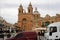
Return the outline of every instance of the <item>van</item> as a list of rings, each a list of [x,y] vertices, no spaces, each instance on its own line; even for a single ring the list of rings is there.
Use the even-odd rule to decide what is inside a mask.
[[[46,40],[60,40],[60,22],[56,22],[54,23],[53,23],[47,26],[47,30],[45,34],[44,35]]]

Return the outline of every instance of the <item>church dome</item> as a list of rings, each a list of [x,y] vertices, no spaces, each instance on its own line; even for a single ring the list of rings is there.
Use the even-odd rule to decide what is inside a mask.
[[[39,11],[38,13],[37,8],[35,8],[34,14],[39,14]]]

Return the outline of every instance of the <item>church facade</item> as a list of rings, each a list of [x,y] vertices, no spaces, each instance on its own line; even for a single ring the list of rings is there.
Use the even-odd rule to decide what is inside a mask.
[[[36,7],[34,12],[33,13],[33,8],[31,2],[28,6],[28,12],[26,12],[23,8],[22,4],[19,6],[18,11],[18,19],[17,26],[18,26],[20,30],[25,31],[30,31],[35,28],[41,27],[45,27],[51,23],[56,22],[60,22],[60,14],[55,14],[57,15],[52,17],[47,14],[44,18],[40,16],[40,14],[37,10],[37,9]]]

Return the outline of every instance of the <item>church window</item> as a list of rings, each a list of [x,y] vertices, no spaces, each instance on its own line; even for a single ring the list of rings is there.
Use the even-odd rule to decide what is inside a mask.
[[[31,22],[33,22],[32,19]]]
[[[37,17],[38,19],[38,14]]]
[[[22,21],[25,22],[27,21],[25,17]]]
[[[19,14],[21,12],[19,8]]]
[[[52,22],[53,24],[53,21]]]
[[[30,14],[30,9],[28,11]]]

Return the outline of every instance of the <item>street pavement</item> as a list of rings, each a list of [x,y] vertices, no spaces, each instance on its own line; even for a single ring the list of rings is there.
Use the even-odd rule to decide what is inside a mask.
[[[45,40],[45,37],[43,36],[37,36],[37,40],[41,40],[39,39],[44,40]],[[5,40],[8,38],[5,36],[4,39],[2,38],[0,38],[0,40]]]
[[[4,38],[0,38],[0,40],[6,40],[7,39],[6,35]]]
[[[43,36],[37,36],[37,40],[45,40],[45,37]]]
[[[3,40],[3,38],[0,38],[0,40]]]

